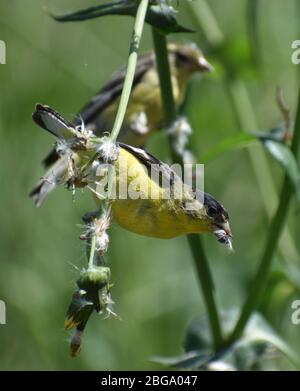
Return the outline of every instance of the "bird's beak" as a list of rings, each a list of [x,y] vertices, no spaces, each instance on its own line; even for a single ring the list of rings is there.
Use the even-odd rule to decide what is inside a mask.
[[[228,221],[224,222],[226,223],[221,224],[221,225],[225,232],[228,236],[232,237],[232,234],[230,226]]]
[[[226,222],[216,225],[213,226],[213,232],[219,242],[225,244],[228,248],[228,249],[232,251],[233,250],[232,241],[232,234],[229,223],[227,220]]]
[[[210,72],[214,70],[213,66],[202,56],[198,61],[198,66],[199,70],[203,71],[207,71]]]

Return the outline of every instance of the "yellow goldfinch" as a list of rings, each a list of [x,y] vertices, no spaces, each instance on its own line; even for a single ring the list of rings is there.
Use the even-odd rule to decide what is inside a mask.
[[[139,198],[135,199],[128,197],[124,199],[118,198],[112,203],[112,213],[114,221],[127,230],[146,236],[161,238],[170,238],[186,234],[212,232],[219,236],[219,240],[228,243],[231,239],[231,233],[228,214],[224,207],[209,194],[198,191],[197,198],[189,186],[185,186],[179,176],[167,165],[145,151],[119,142],[120,149],[118,159],[115,164],[117,188],[130,187],[138,187]],[[155,181],[150,175],[152,167],[160,174],[160,180]],[[182,194],[180,198],[173,197],[171,189],[182,189]],[[171,184],[164,189],[162,183]],[[138,184],[134,186],[134,183],[138,177]],[[154,198],[149,197],[149,194],[155,194]],[[198,200],[203,199],[203,204]],[[126,182],[124,186],[121,181]]]
[[[161,102],[159,80],[155,65],[155,55],[152,51],[139,56],[131,94],[126,114],[118,140],[127,144],[137,147],[143,147],[151,134],[164,126],[163,110]],[[123,85],[126,69],[122,69],[114,75],[110,81],[101,89],[81,111],[75,124],[80,126],[82,120],[86,127],[99,136],[112,129]],[[202,72],[211,71],[212,67],[207,61],[200,50],[194,45],[171,43],[168,47],[171,70],[173,91],[176,104],[182,103],[185,94],[187,83],[195,72]],[[52,150],[44,160],[45,167],[50,167],[49,171],[37,185],[30,194],[38,207],[41,205],[46,197],[55,187],[67,168],[65,159],[60,159],[56,151]]]
[[[228,214],[222,205],[210,195],[199,191],[195,194],[189,186],[184,184],[180,177],[167,165],[145,151],[122,143],[118,143],[119,152],[116,156],[114,181],[115,189],[125,189],[125,196],[117,190],[111,205],[112,219],[121,226],[128,230],[141,235],[160,238],[170,238],[185,234],[210,232],[215,234],[220,242],[224,243],[231,248],[231,233]],[[58,139],[58,151],[66,154],[62,156],[74,165],[74,172],[81,172],[79,176],[73,175],[73,183],[85,186],[88,175],[80,171],[95,153],[95,148],[92,140],[99,140],[86,129],[83,124],[78,128],[47,106],[38,105],[32,117],[38,125],[54,134]],[[138,192],[138,197],[131,197],[132,192]],[[68,154],[62,150],[62,145],[69,150]],[[179,197],[174,194],[179,188],[181,192]],[[69,176],[63,179],[65,183],[69,183]],[[97,159],[93,162],[101,165],[101,161]],[[153,172],[160,174],[153,176]]]

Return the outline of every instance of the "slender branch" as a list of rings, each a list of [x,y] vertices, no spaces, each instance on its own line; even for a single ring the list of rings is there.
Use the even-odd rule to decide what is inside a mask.
[[[247,20],[246,20],[249,39],[249,42],[251,46],[252,58],[253,63],[258,67],[261,65],[261,47],[259,37],[259,26],[260,4],[260,0],[248,0],[246,6]]]
[[[154,28],[152,28],[152,34],[155,52],[156,54],[156,60],[159,76],[161,88],[161,94],[165,115],[166,125],[169,126],[174,120],[176,116],[176,110],[171,81],[171,75],[168,58],[168,51],[167,47],[166,38],[159,32]]]
[[[289,178],[287,174],[285,174],[281,191],[279,204],[276,212],[271,222],[266,244],[266,246],[261,259],[260,265],[257,271],[248,297],[243,307],[240,317],[234,330],[229,339],[229,342],[233,341],[240,337],[247,322],[251,314],[258,305],[269,276],[272,260],[276,251],[279,239],[285,224],[290,204],[294,190]],[[298,159],[300,143],[300,88],[299,93],[294,135],[291,149],[296,159]]]
[[[130,44],[130,50],[128,60],[126,73],[123,87],[117,112],[114,123],[113,128],[109,137],[112,142],[116,141],[122,126],[126,111],[132,87],[137,61],[139,47],[146,15],[149,3],[149,0],[141,0],[137,10],[137,12],[134,24],[132,36]],[[94,233],[91,238],[90,245],[91,246],[89,256],[89,269],[93,266],[96,247],[95,245],[96,241],[96,236]],[[112,188],[112,167],[109,167],[108,178],[108,188],[106,202],[106,207],[109,212],[110,208],[110,196]],[[100,204],[99,214],[101,214],[102,208]],[[97,154],[92,158],[92,162],[96,158]]]
[[[212,46],[216,47],[222,44],[224,40],[224,35],[220,28],[216,19],[210,7],[205,0],[197,0],[197,2],[189,2],[190,16],[194,19],[197,24],[200,25],[208,41]]]
[[[209,265],[208,260],[205,253],[202,242],[198,234],[191,234],[187,236],[188,242],[194,258],[194,263],[197,271],[197,275],[201,286],[203,295],[209,318],[213,340],[215,350],[222,346],[223,342],[222,334],[219,317],[215,300],[214,293],[214,285],[211,272]]]
[[[214,295],[214,288],[213,281],[207,258],[199,235],[194,234],[192,235],[187,235],[189,245],[193,255],[195,265],[202,290],[203,295],[209,318],[214,346],[216,350],[221,346],[223,341],[219,317]],[[157,67],[160,81],[162,102],[164,108],[167,125],[169,125],[175,120],[176,114],[176,109],[173,94],[171,80],[171,76],[168,58],[166,37],[152,27],[152,32],[154,45],[156,56]],[[172,136],[170,136],[170,144],[172,157],[175,163],[183,164],[181,156],[178,155],[172,146]]]
[[[91,239],[90,243],[89,244],[90,248],[89,255],[88,265],[88,269],[92,269],[94,264],[94,257],[96,245],[96,235],[94,234]]]
[[[141,1],[138,7],[133,31],[132,36],[126,74],[123,88],[113,128],[110,137],[112,141],[116,141],[122,125],[126,111],[132,86],[137,62],[138,52],[140,41],[142,35],[144,23],[148,7],[149,0],[141,0]]]

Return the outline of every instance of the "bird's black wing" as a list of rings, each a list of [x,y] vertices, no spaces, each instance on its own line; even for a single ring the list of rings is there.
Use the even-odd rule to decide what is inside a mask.
[[[66,138],[72,135],[74,136],[74,131],[75,129],[73,124],[61,116],[60,114],[50,107],[42,104],[37,104],[34,112],[32,115],[34,122],[42,128],[48,131],[58,138]]]
[[[79,122],[81,117],[86,124],[93,122],[98,115],[121,94],[123,86],[126,73],[126,68],[124,67],[119,71],[114,74],[108,83],[104,85],[98,93],[84,106],[80,112],[79,117]],[[133,88],[141,79],[148,70],[153,66],[154,62],[154,56],[153,52],[149,52],[139,56],[133,82]]]
[[[119,146],[124,149],[136,157],[147,169],[150,176],[151,170],[156,172],[156,177],[159,181],[159,185],[161,185],[164,189],[167,185],[170,190],[175,188],[183,190],[183,197],[182,201],[185,202],[186,201],[190,202],[192,199],[196,199],[205,205],[211,205],[219,211],[222,207],[211,195],[200,190],[193,191],[189,185],[183,189],[184,182],[178,174],[168,165],[159,160],[155,157],[149,153],[142,149],[136,148],[126,144],[120,143],[119,142]],[[199,216],[196,209],[196,214],[194,209],[186,209],[187,213],[191,216],[197,218]],[[226,211],[222,209],[224,213],[228,215]]]
[[[147,169],[150,174],[151,170],[157,174],[156,176],[161,182],[161,184],[164,188],[164,184],[169,184],[172,186],[176,184],[182,186],[183,182],[176,172],[168,165],[159,160],[155,157],[149,153],[142,149],[136,148],[126,144],[119,143],[120,147],[124,149],[130,153],[140,161]]]

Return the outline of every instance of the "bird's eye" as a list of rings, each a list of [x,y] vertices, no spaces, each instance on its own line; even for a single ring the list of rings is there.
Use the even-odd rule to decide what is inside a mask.
[[[190,60],[188,56],[179,52],[176,53],[177,59],[178,61],[184,63],[189,63]]]
[[[211,206],[207,208],[207,212],[208,216],[213,218],[214,217],[216,216],[218,212],[216,208]]]

